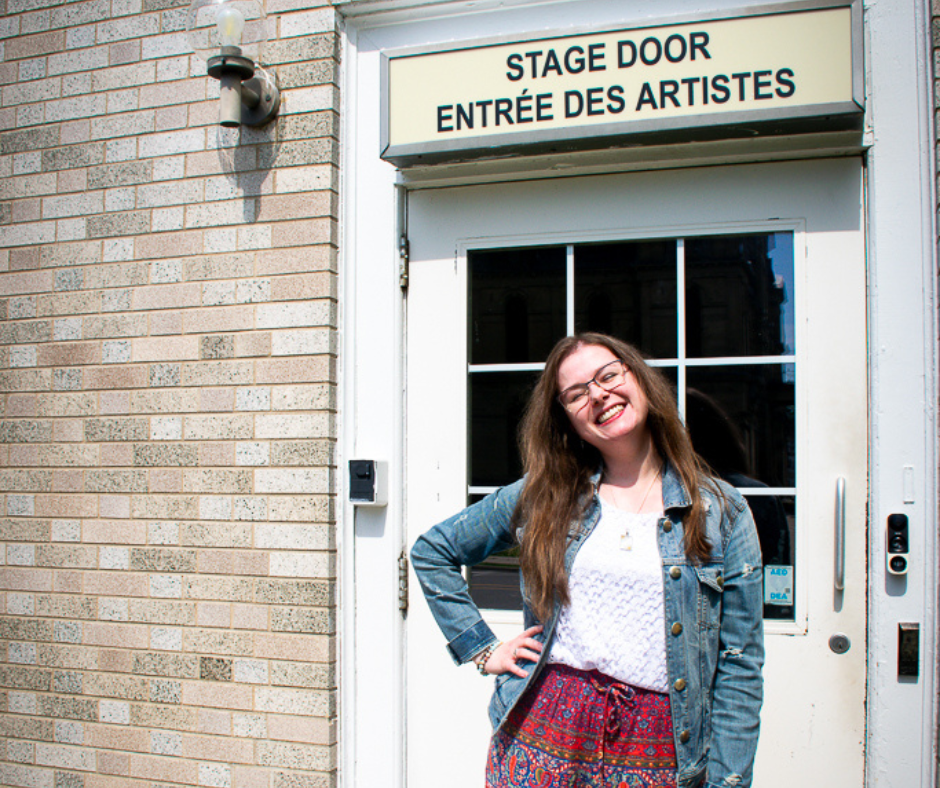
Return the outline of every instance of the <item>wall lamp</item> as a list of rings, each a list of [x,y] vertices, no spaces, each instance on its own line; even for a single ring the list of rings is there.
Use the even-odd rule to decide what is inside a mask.
[[[267,24],[263,8],[258,0],[192,0],[187,20],[187,28],[190,44],[196,55],[206,61],[208,74],[220,81],[220,124],[225,127],[236,127],[240,125],[261,126],[276,117],[280,100],[278,88],[273,77],[258,64],[262,47],[267,39]]]

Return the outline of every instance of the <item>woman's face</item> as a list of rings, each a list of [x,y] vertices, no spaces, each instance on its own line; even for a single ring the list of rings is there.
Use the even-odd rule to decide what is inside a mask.
[[[599,450],[602,455],[617,452],[631,443],[648,440],[649,435],[646,423],[648,412],[648,401],[632,372],[628,368],[621,383],[609,392],[593,382],[588,385],[589,393],[583,406],[574,412],[567,410],[567,415],[579,437]],[[560,365],[558,371],[558,389],[560,393],[572,386],[591,381],[605,365],[617,360],[617,356],[604,346],[592,345],[582,345],[568,356]]]

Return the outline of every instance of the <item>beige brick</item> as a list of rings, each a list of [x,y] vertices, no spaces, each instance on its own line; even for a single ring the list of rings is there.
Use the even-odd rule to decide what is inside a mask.
[[[132,514],[135,518],[161,520],[195,519],[198,515],[198,501],[196,496],[182,496],[162,495],[160,496],[135,496],[132,505]]]
[[[179,284],[153,285],[148,287],[140,288],[135,292],[135,308],[143,310],[178,309],[199,306],[201,301],[201,286],[194,283]]]
[[[154,414],[169,413],[191,413],[199,410],[199,393],[194,390],[173,389],[167,390],[135,391],[130,394],[130,409],[132,413]]]
[[[312,745],[303,743],[295,743],[260,741],[258,745],[258,762],[264,765],[307,771],[327,771],[335,767],[334,748],[329,746]]]
[[[251,764],[254,760],[254,743],[249,740],[245,740],[229,737],[189,735],[183,735],[183,757],[204,760]]]
[[[40,517],[78,518],[91,517],[97,515],[97,496],[72,494],[56,495],[37,495],[35,505],[36,515]]]
[[[273,740],[304,742],[314,744],[333,744],[336,740],[335,726],[330,720],[319,717],[307,717],[303,716],[271,714],[267,719],[269,737]]]
[[[185,422],[185,440],[235,440],[252,438],[253,424],[252,416],[247,414],[229,414],[224,416],[187,416]]]
[[[231,626],[232,620],[232,605],[225,603],[216,603],[202,602],[197,605],[196,622],[199,627],[214,627],[227,628]]]
[[[227,307],[217,307],[188,311],[184,316],[184,333],[216,333],[230,331],[248,330],[254,327],[254,306],[229,306]]]
[[[276,222],[305,218],[337,216],[337,207],[334,192],[321,192],[275,195],[266,195],[259,202],[258,221]]]
[[[332,273],[323,272],[303,275],[274,277],[271,281],[271,301],[298,300],[330,298],[336,298],[336,277]]]
[[[182,482],[182,475],[179,470],[165,469],[155,469],[150,471],[149,476],[149,488],[152,493],[179,493],[183,491]]]
[[[133,360],[138,362],[181,360],[198,359],[199,339],[194,336],[178,337],[140,338],[133,340]]]
[[[126,753],[109,751],[102,751],[98,753],[98,772],[105,775],[127,775],[129,772],[129,757]]]
[[[324,635],[283,634],[258,632],[254,634],[254,647],[253,656],[257,658],[287,660],[295,659],[298,654],[303,654],[305,659],[314,662],[327,662],[335,659],[335,645],[332,637]]]
[[[149,728],[164,728],[181,731],[195,729],[197,717],[195,708],[182,708],[163,705],[133,704],[131,710],[132,724]]]
[[[200,442],[198,446],[198,464],[204,466],[231,466],[235,464],[235,447],[232,443],[212,442]]]
[[[252,687],[246,685],[186,682],[183,686],[182,703],[187,706],[201,706],[234,710],[253,710],[253,692]]]
[[[135,239],[135,251],[138,259],[159,259],[172,257],[196,255],[202,252],[202,231],[190,231],[142,236]]]
[[[104,623],[88,622],[84,625],[83,634],[83,641],[86,645],[103,646],[112,648],[119,647],[142,649],[147,647],[149,643],[148,627],[142,625],[122,623]]]
[[[145,597],[149,595],[149,581],[145,575],[134,573],[104,571],[102,572],[86,572],[83,577],[85,592],[91,595],[121,597]]]
[[[29,568],[22,568],[6,566],[0,574],[0,589],[11,591],[33,592],[52,591],[53,572],[47,570],[40,570]]]
[[[336,254],[333,247],[325,245],[302,247],[259,251],[255,274],[262,276],[271,276],[279,274],[295,274],[303,272],[336,271]]]
[[[68,343],[55,343],[43,345],[38,348],[37,360],[38,366],[72,366],[101,363],[101,345],[97,342],[72,342]]]
[[[120,750],[131,752],[146,753],[149,749],[149,736],[146,731],[122,726],[94,724],[85,724],[84,729],[85,744],[90,747],[105,749]],[[111,694],[110,697],[122,697]]]
[[[192,762],[176,758],[138,755],[130,755],[129,776],[143,779],[163,781],[193,786],[197,784],[197,765]]]
[[[252,631],[265,631],[270,628],[269,621],[269,608],[261,605],[235,605],[233,611],[234,625],[236,629],[242,629]]]
[[[18,60],[50,54],[61,51],[65,49],[65,33],[62,29],[49,32],[26,36],[20,36],[7,41],[5,51],[5,58],[9,61]]]
[[[99,447],[99,464],[102,466],[128,466],[132,464],[132,447],[128,445],[114,444],[105,444]]]
[[[145,388],[148,384],[148,369],[144,366],[136,366],[130,367],[124,366],[116,367],[97,367],[86,370],[84,378],[85,389],[94,390],[133,389]]]

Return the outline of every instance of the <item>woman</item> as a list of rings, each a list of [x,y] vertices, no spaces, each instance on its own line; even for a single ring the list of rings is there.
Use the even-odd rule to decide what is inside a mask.
[[[412,548],[413,565],[453,658],[459,663],[473,661],[481,673],[498,676],[489,711],[494,728],[486,771],[486,788],[659,788],[667,786],[725,788],[750,786],[762,694],[762,587],[759,543],[749,510],[737,491],[707,475],[680,420],[671,387],[630,345],[601,334],[583,334],[563,339],[554,348],[530,400],[520,431],[526,478],[496,492],[425,533]],[[507,642],[498,642],[470,598],[460,569],[519,543],[526,629]]]

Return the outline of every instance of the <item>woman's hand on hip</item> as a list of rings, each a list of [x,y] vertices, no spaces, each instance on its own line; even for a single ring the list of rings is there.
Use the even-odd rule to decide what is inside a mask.
[[[534,635],[542,631],[542,626],[538,625],[525,630],[515,637],[500,644],[498,648],[494,650],[487,660],[484,668],[487,673],[494,675],[511,673],[522,678],[528,677],[528,672],[520,667],[520,663],[526,661],[534,663],[538,661],[542,652],[543,644],[534,638]]]

